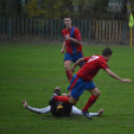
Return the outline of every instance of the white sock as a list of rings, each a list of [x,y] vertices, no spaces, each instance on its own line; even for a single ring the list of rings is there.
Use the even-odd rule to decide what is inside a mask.
[[[83,116],[83,115],[82,111],[74,106],[72,106],[71,115],[78,115]],[[98,116],[100,114],[98,113],[89,113],[89,115],[94,116]]]
[[[100,114],[98,113],[89,113],[89,115],[94,116],[98,116]]]
[[[35,113],[41,114],[45,114],[50,113],[50,106],[44,108],[38,109],[40,108],[34,108],[30,106],[27,106],[27,109]]]
[[[83,115],[82,111],[74,106],[72,106],[71,115],[79,115],[83,116]]]

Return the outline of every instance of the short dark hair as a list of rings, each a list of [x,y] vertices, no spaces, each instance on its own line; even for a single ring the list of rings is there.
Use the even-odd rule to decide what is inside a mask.
[[[67,15],[63,17],[65,18],[63,19],[67,18],[71,18],[70,19],[72,18],[68,15]]]
[[[106,57],[106,56],[110,55],[111,56],[113,52],[109,47],[107,47],[102,51],[102,55]]]

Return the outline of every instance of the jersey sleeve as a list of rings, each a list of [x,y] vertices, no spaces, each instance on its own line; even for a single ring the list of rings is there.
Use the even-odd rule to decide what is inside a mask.
[[[65,40],[64,34],[64,30],[62,30],[62,34]]]
[[[107,69],[108,68],[110,67],[108,66],[106,61],[102,59],[100,61],[100,65],[103,70]]]
[[[89,59],[91,57],[84,57],[84,62],[86,63]]]
[[[80,31],[76,28],[75,27],[74,34],[75,39],[78,39],[76,40],[81,41],[81,35]]]

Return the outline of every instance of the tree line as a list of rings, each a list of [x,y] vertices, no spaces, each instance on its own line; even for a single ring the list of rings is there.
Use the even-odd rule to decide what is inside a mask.
[[[107,20],[111,19],[120,20],[124,20],[128,19],[128,16],[127,9],[130,9],[133,14],[134,12],[134,1],[132,0],[130,0],[131,5],[129,6],[127,6],[127,0],[124,0],[122,3],[121,10],[120,12],[116,11],[118,12],[109,11],[108,8],[108,6],[109,0],[23,0],[26,3],[22,4],[22,0],[5,0],[0,0],[0,17],[5,17],[18,18],[16,17],[25,18],[35,18],[46,19],[44,18],[51,19],[61,19],[65,17],[63,16],[69,16],[74,19],[84,19],[88,20],[95,19],[102,19]]]

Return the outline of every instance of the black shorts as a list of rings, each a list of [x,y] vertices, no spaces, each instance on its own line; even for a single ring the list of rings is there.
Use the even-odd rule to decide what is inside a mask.
[[[51,106],[51,114],[56,117],[66,116],[70,116],[71,111],[72,109],[72,105],[68,103],[63,103],[55,101],[54,101]],[[63,109],[62,109],[58,111],[57,112],[57,108],[60,103],[63,107]]]

